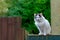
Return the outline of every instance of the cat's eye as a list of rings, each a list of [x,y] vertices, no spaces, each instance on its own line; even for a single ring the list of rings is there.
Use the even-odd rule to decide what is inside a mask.
[[[38,16],[41,17],[41,15]]]

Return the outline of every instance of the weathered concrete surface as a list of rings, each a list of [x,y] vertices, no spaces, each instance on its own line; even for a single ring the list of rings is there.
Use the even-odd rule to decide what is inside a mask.
[[[60,0],[51,0],[51,20],[52,32],[53,35],[60,35]]]

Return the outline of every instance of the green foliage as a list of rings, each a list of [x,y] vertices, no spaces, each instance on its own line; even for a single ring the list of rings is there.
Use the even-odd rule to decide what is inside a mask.
[[[50,18],[50,0],[9,0],[10,2],[5,1],[10,5],[12,5],[8,8],[9,10],[7,14],[7,16],[18,16],[22,17],[22,27],[26,29],[29,33],[38,33],[38,31],[35,25],[34,24],[34,13],[37,13],[42,12],[46,18],[48,21],[49,19],[49,23],[51,19]]]

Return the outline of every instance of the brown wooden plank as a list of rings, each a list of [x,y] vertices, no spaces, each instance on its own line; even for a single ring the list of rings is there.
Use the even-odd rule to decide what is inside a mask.
[[[2,40],[7,40],[7,18],[2,18]]]
[[[2,23],[1,25],[2,22],[0,17],[0,40],[2,40],[2,25],[1,27]]]
[[[15,20],[17,20],[17,24],[16,22],[17,27],[16,29],[17,31],[16,30],[17,36],[17,40],[24,40],[24,31],[21,27],[21,18],[19,17]]]
[[[12,40],[15,40],[15,24],[14,20],[15,22],[15,18],[16,17],[12,18]]]
[[[16,21],[17,17],[14,17],[14,21],[15,33],[15,40],[17,40],[16,30],[17,31],[16,29],[17,27],[16,23],[17,25],[17,19]]]
[[[11,18],[8,18],[8,24],[7,22],[8,26],[8,40],[12,40],[11,36],[13,35],[11,35],[12,29],[11,31],[12,26],[11,28],[12,24],[11,22],[12,22]]]
[[[16,27],[17,25],[16,30],[17,40],[21,40],[21,35],[20,30],[21,32],[20,27],[20,19],[18,17],[16,20]],[[20,37],[19,35],[20,32]]]
[[[24,40],[24,30],[22,29],[17,28],[17,40]]]
[[[15,37],[15,33],[14,22],[14,18],[8,18],[8,40],[14,40],[15,39],[14,35]]]

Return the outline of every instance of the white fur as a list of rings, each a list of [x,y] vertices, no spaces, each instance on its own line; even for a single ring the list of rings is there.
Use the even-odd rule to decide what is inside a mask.
[[[48,20],[46,20],[43,16],[43,14],[41,19],[40,17],[40,22],[35,19],[34,19],[36,27],[37,27],[39,31],[39,35],[45,35],[50,34],[51,30],[50,24],[49,24]],[[38,19],[39,19],[39,18],[38,17]]]

